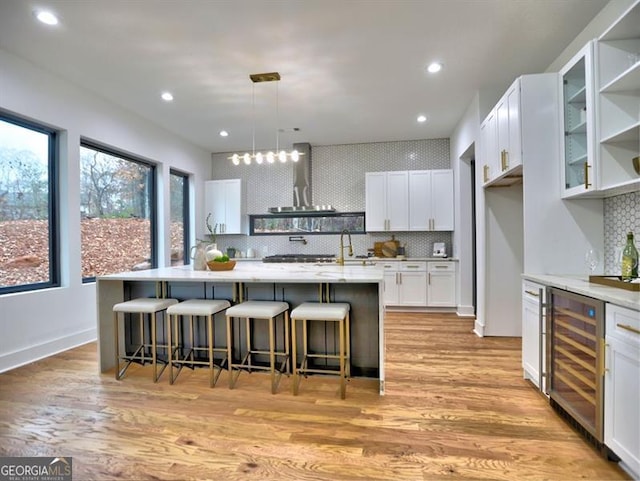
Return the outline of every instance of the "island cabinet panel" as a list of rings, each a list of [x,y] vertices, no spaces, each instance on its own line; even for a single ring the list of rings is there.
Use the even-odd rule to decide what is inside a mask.
[[[299,264],[279,265],[273,264],[239,263],[232,272],[193,271],[190,267],[163,268],[102,277],[97,280],[98,296],[100,370],[104,372],[114,368],[114,330],[112,308],[117,302],[142,297],[165,297],[179,299],[227,299],[233,304],[248,300],[287,301],[291,310],[304,302],[346,302],[350,304],[351,356],[351,375],[379,378],[381,394],[384,387],[383,367],[384,353],[382,302],[381,303],[383,272],[373,267],[355,266],[320,266]],[[337,332],[318,323],[311,323],[308,340],[310,351],[338,350]],[[233,336],[234,356],[242,357],[246,348],[246,323],[234,323]],[[252,338],[259,349],[268,346],[268,333],[266,323],[254,323]],[[226,343],[226,323],[224,313],[215,315],[216,332],[215,347],[224,347]],[[120,341],[123,348],[135,345],[140,331],[127,322],[125,338]],[[284,348],[285,331],[283,323],[277,322],[277,349]],[[166,343],[166,325],[158,320],[158,344]],[[203,327],[195,332],[194,345],[205,345],[206,335]],[[268,362],[266,355],[263,361],[258,358],[257,362]],[[302,338],[297,342],[302,349]]]

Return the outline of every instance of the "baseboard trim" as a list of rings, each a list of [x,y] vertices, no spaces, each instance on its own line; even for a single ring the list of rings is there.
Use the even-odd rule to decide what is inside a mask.
[[[458,316],[461,317],[475,317],[475,311],[474,306],[470,306],[458,305],[456,311]]]
[[[476,319],[474,324],[474,328],[473,332],[479,337],[484,337],[484,330],[485,326],[477,319]]]
[[[455,307],[429,307],[407,306],[386,306],[384,311],[393,312],[418,312],[427,313],[431,312],[448,313],[456,313]]]
[[[8,371],[34,362],[85,344],[97,340],[97,330],[93,328],[43,343],[37,345],[33,345],[23,349],[0,355],[0,373]]]

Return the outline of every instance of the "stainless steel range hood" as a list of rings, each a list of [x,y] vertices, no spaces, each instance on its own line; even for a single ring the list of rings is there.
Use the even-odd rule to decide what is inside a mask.
[[[295,143],[292,147],[300,153],[300,159],[294,165],[293,205],[289,206],[275,207],[270,207],[267,212],[274,213],[316,212],[333,212],[336,210],[330,205],[312,205],[311,164],[311,147],[309,143]]]

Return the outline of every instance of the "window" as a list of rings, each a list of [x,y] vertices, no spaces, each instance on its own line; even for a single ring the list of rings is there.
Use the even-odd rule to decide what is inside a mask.
[[[46,127],[0,112],[0,293],[23,291],[51,287],[59,285],[57,234],[56,132]]]
[[[80,148],[81,186],[81,227],[82,275],[85,282],[93,281],[96,276],[125,271],[149,269],[156,266],[155,245],[155,214],[154,210],[155,170],[153,165],[121,154],[115,151],[83,141]]]
[[[307,212],[299,213],[285,213],[250,215],[250,235],[278,235],[301,234],[339,234],[346,229],[353,234],[365,234],[365,212],[325,213]]]
[[[170,212],[171,258],[171,265],[189,264],[189,188],[188,175],[172,170],[170,173]]]

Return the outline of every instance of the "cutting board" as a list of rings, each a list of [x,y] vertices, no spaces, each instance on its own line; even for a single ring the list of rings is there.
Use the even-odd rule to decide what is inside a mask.
[[[393,235],[391,240],[382,242],[374,242],[374,254],[378,257],[396,257],[399,245],[399,240],[398,242]]]

